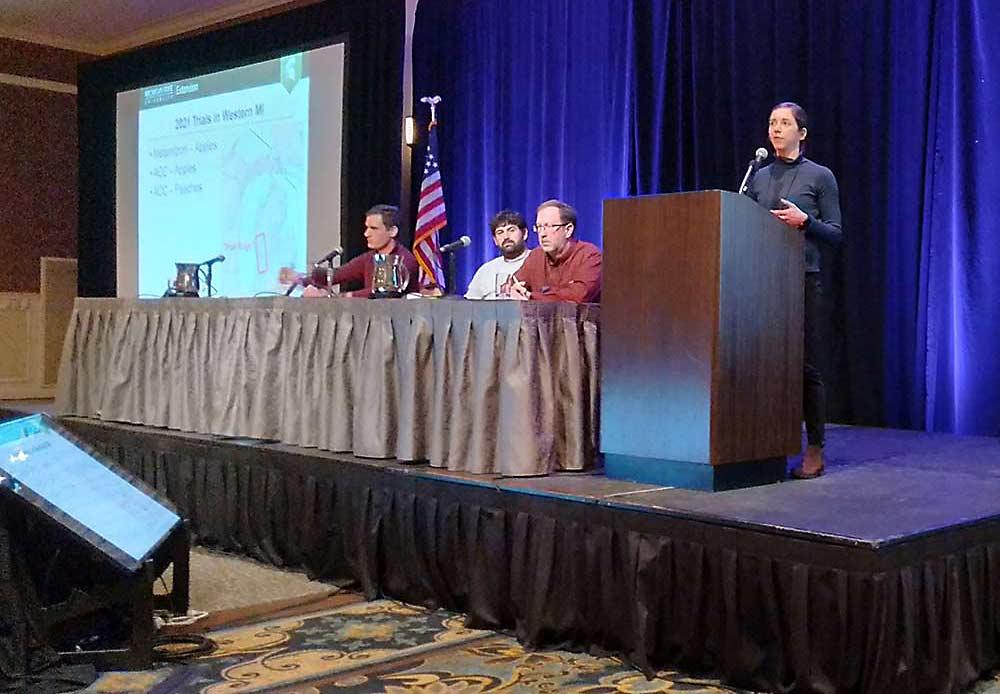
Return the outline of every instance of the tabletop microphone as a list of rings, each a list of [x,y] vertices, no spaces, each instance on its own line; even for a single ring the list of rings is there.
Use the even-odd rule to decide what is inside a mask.
[[[457,240],[442,246],[438,249],[442,253],[450,253],[461,249],[467,247],[471,244],[471,237],[464,235]]]
[[[750,161],[745,174],[741,182],[738,192],[740,194],[745,194],[748,189],[748,185],[750,178],[760,165],[768,156],[768,152],[765,148],[761,147],[755,151],[754,159]]]
[[[327,254],[323,257],[314,263],[314,267],[332,261],[336,257],[342,255],[344,251],[343,247],[338,246],[333,249]]]

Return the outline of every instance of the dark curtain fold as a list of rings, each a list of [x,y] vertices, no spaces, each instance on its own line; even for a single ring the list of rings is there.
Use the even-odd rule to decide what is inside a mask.
[[[785,693],[943,693],[957,691],[1000,662],[1000,546],[989,527],[917,548],[875,550],[798,541],[596,505],[507,492],[487,485],[445,483],[375,466],[314,459],[275,449],[254,462],[227,446],[163,443],[160,451],[127,431],[95,441],[93,431],[85,435],[113,460],[165,493],[190,520],[199,542],[329,578],[354,578],[369,598],[384,594],[416,604],[467,612],[470,627],[512,630],[524,644],[619,654],[648,673],[666,663],[691,671],[713,671],[737,687]]]
[[[511,205],[529,214],[545,197],[561,196],[581,209],[580,236],[599,243],[601,197],[736,187],[754,148],[767,145],[768,109],[778,101],[797,100],[810,114],[806,155],[833,170],[840,184],[846,242],[838,249],[825,248],[822,278],[827,296],[830,412],[838,421],[991,435],[1000,429],[1000,404],[992,394],[1000,385],[1000,362],[991,358],[1000,316],[1000,255],[994,252],[1000,225],[989,212],[1000,191],[1000,140],[990,132],[1000,110],[998,5],[984,0],[882,0],[878,2],[627,0],[507,0],[495,3],[455,3],[448,0],[420,0],[414,36],[415,92],[443,94],[440,155],[453,234],[470,233],[474,246],[462,259],[460,279],[466,282],[477,265],[496,254],[485,223],[498,208]]]
[[[1000,362],[996,358],[997,327],[1000,323],[1000,253],[996,252],[1000,223],[992,211],[1000,197],[1000,140],[994,131],[1000,120],[1000,38],[995,29],[1000,21],[1000,4],[986,0],[942,0],[934,5],[928,98],[929,124],[924,149],[924,204],[918,230],[926,245],[926,307],[926,352],[924,380],[927,401],[921,424],[932,430],[993,433],[1000,429],[1000,403],[994,395],[1000,380]]]

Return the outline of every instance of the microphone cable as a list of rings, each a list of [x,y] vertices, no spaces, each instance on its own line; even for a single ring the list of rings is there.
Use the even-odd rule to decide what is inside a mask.
[[[218,644],[210,638],[200,634],[178,634],[158,636],[153,639],[152,650],[154,659],[163,662],[179,661],[194,658],[207,656],[218,649]]]

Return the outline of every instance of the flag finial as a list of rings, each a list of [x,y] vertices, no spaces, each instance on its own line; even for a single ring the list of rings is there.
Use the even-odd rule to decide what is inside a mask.
[[[425,96],[420,99],[421,102],[429,105],[431,113],[431,125],[436,124],[436,105],[441,102],[442,98],[438,95],[433,96]]]

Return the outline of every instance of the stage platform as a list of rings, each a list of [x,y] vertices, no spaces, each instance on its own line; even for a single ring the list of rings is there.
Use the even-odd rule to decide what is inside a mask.
[[[166,494],[190,518],[197,541],[328,578],[355,578],[367,594],[467,612],[471,626],[510,630],[528,645],[573,647],[616,653],[649,672],[662,664],[717,673],[734,686],[765,691],[812,692],[952,692],[1000,664],[1000,443],[997,439],[835,426],[828,431],[826,476],[716,494],[609,480],[598,471],[516,479],[464,474],[250,440],[188,434],[70,417],[62,420],[76,435]]]

